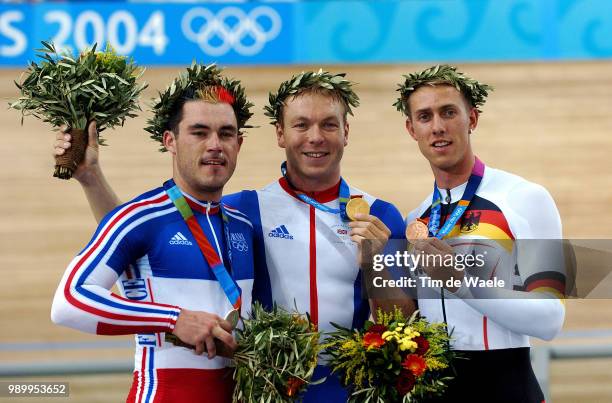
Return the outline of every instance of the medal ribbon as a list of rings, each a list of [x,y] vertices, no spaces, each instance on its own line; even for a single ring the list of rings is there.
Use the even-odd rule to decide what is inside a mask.
[[[211,268],[216,278],[234,309],[240,309],[241,305],[241,293],[238,286],[229,273],[218,253],[212,246],[208,240],[196,218],[191,208],[188,204],[184,196],[175,183],[171,188],[167,188],[166,192],[185,221],[188,226],[198,245],[203,256]],[[220,207],[224,224],[228,224],[222,205]],[[226,237],[226,242],[229,240],[226,228],[228,225],[224,225],[224,230]],[[229,251],[229,244],[227,244],[228,249]]]
[[[351,221],[346,213],[346,206],[350,198],[350,190],[348,185],[341,177],[339,191],[339,208],[337,209],[329,207],[317,201],[311,197],[295,189],[287,177],[287,164],[285,160],[281,165],[281,172],[283,176],[294,190],[298,198],[304,202],[322,211],[334,214],[339,214],[344,221]]]
[[[474,196],[482,180],[485,166],[476,156],[473,169],[461,199],[443,226],[439,229],[441,217],[441,202],[442,198],[439,191],[436,183],[434,183],[434,189],[429,222],[428,228],[430,233],[440,239],[443,239],[450,232],[466,210]]]

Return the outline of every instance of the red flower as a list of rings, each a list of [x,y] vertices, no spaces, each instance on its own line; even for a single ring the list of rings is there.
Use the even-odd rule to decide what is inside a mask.
[[[364,335],[363,340],[363,345],[367,348],[369,349],[374,348],[378,348],[385,344],[385,340],[382,338],[381,334],[377,333],[368,332]]]
[[[402,397],[408,393],[413,389],[416,382],[416,379],[412,372],[408,371],[409,370],[402,369],[398,377],[396,384],[396,388],[399,393]]]
[[[295,377],[292,377],[288,379],[287,383],[286,394],[288,397],[292,397],[296,395],[300,388],[304,383],[304,381],[300,379]]]
[[[429,345],[430,346],[428,341],[425,337],[421,336],[417,336],[412,340],[417,343],[418,346],[415,352],[415,354],[423,356],[429,349]]]
[[[374,333],[381,334],[388,330],[387,327],[381,324],[373,324],[368,330],[369,333]]]
[[[410,371],[417,377],[423,374],[426,368],[426,363],[424,358],[418,355],[414,354],[408,354],[402,363],[402,367]]]

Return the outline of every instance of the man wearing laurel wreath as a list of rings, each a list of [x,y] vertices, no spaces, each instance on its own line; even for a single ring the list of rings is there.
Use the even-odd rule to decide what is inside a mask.
[[[352,88],[352,83],[344,78],[344,74],[333,74],[323,71],[310,71],[296,75],[281,84],[278,91],[270,96],[270,104],[265,109],[275,129],[279,146],[285,149],[287,160],[281,167],[282,177],[260,191],[245,191],[224,197],[224,202],[243,211],[254,225],[255,269],[254,298],[269,307],[274,303],[284,308],[307,312],[320,331],[332,331],[331,322],[350,328],[361,328],[368,317],[377,307],[388,308],[390,301],[369,301],[362,290],[360,252],[367,239],[371,241],[372,253],[383,250],[388,238],[404,238],[404,222],[398,210],[392,205],[348,185],[341,175],[341,161],[349,136],[348,114],[358,105],[358,99]],[[119,203],[99,168],[97,147],[88,150],[85,162],[74,172],[74,177],[82,184],[96,218]],[[324,383],[309,387],[304,398],[306,402],[346,402],[346,392],[335,375],[321,362],[312,379],[327,378]],[[70,136],[59,133],[55,153],[60,154],[70,146]],[[414,309],[411,301],[402,301],[407,314]]]
[[[228,203],[240,206],[255,223],[256,268],[254,298],[269,307],[274,303],[286,308],[297,306],[298,311],[307,312],[320,331],[325,332],[335,330],[331,322],[347,328],[361,328],[370,315],[371,307],[375,308],[389,301],[369,301],[362,289],[361,250],[366,240],[370,240],[372,249],[381,251],[389,238],[403,237],[405,223],[396,207],[349,185],[341,175],[341,160],[349,139],[348,114],[352,114],[352,108],[358,106],[358,100],[351,83],[341,74],[334,74],[320,70],[300,73],[283,82],[275,93],[270,94],[269,103],[264,109],[275,129],[278,145],[285,150],[286,160],[280,167],[282,177],[260,190],[227,196]],[[309,386],[304,396],[304,402],[346,402],[347,395],[336,374],[331,374],[324,361],[320,360],[312,379],[327,377],[325,383]]]
[[[242,141],[242,131],[252,114],[240,83],[222,76],[215,66],[193,65],[180,75],[166,91],[161,93],[148,129],[172,156],[173,177],[161,186],[119,206],[115,196],[105,184],[101,186],[102,199],[88,191],[87,195],[93,206],[101,199],[103,207],[93,207],[100,224],[91,241],[70,263],[56,292],[51,315],[55,323],[91,333],[106,335],[135,334],[136,349],[134,378],[127,402],[203,402],[226,403],[232,400],[233,384],[229,356],[237,346],[232,334],[242,306],[245,315],[250,310],[254,270],[252,251],[252,225],[243,213],[220,203],[223,188],[233,173]],[[89,127],[90,145],[85,164],[96,166],[96,148],[95,123]],[[87,181],[97,176],[81,167],[74,173],[87,191]],[[176,344],[194,346],[197,354],[207,353],[207,360]],[[109,291],[117,281],[122,297]]]
[[[529,336],[550,340],[561,330],[564,319],[565,276],[563,250],[559,241],[562,236],[561,221],[553,199],[545,188],[512,174],[487,166],[476,157],[472,149],[472,134],[477,127],[482,107],[491,88],[464,75],[451,66],[441,65],[408,75],[398,90],[401,94],[395,106],[406,115],[406,128],[431,166],[435,181],[434,190],[419,207],[407,216],[407,237],[411,239],[414,254],[451,257],[474,255],[486,256],[483,267],[444,267],[438,264],[421,265],[419,277],[444,280],[444,287],[427,287],[418,282],[418,306],[422,315],[432,322],[446,322],[452,334],[451,347],[466,358],[455,361],[456,377],[451,383],[443,401],[500,402],[542,402],[544,397],[530,365]],[[483,287],[480,280],[506,280],[503,287]],[[447,283],[450,278],[459,282]]]

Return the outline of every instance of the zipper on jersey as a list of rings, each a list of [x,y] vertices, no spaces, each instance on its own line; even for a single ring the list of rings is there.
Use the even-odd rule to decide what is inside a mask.
[[[445,199],[446,204],[450,205],[452,200],[451,195],[450,189],[445,189],[447,194],[447,195]]]
[[[445,189],[446,193],[445,200],[446,204],[442,204],[441,213],[441,217],[440,226],[443,226],[446,220],[451,202],[452,201],[450,189]],[[443,320],[446,325],[448,333],[448,324],[445,306],[445,302],[444,287],[441,287],[441,304],[443,316]],[[448,344],[448,345],[450,349],[450,344]]]
[[[212,202],[208,201],[206,207],[206,214],[207,221],[215,242],[215,247],[216,245],[218,255],[221,260],[222,264],[224,261],[223,254],[218,241],[214,228],[210,219],[210,215],[209,214],[211,207],[211,203]]]

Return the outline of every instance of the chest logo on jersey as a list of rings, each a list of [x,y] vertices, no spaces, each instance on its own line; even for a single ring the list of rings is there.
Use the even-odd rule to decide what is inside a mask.
[[[350,228],[348,225],[344,224],[338,224],[331,226],[332,231],[337,235],[338,238],[339,239],[333,242],[337,243],[344,243],[348,245],[353,245],[353,243],[350,237]]]
[[[194,244],[190,241],[179,231],[169,240],[169,244],[172,245],[188,245],[190,246]]]
[[[240,252],[244,252],[248,251],[248,244],[245,237],[243,233],[230,233],[230,240],[232,248],[236,249]]]
[[[268,233],[268,237],[285,239],[292,240],[294,239],[293,235],[290,234],[285,225],[281,225],[273,229]]]
[[[475,231],[478,227],[480,220],[481,212],[469,211],[464,215],[460,230],[461,233],[469,233]]]

